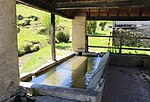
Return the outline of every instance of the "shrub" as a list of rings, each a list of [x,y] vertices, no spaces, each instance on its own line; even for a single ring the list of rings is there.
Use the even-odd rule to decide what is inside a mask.
[[[39,44],[35,44],[28,42],[24,42],[24,44],[21,43],[21,44],[18,49],[18,56],[21,56],[25,54],[35,52],[39,50],[40,49],[40,45]]]
[[[56,37],[59,42],[63,42],[68,43],[69,41],[70,35],[67,33],[62,32],[58,32],[56,35]]]

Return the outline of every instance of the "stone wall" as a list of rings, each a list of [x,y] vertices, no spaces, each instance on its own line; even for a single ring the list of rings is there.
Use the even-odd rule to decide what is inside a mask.
[[[0,102],[1,102],[9,98],[13,95],[17,93],[19,89],[19,71],[18,62],[17,45],[17,41],[16,24],[16,0],[0,0],[0,35]]]
[[[111,54],[110,61],[110,65],[122,66],[133,67],[141,67],[150,68],[150,56],[142,55],[123,55],[115,54]]]

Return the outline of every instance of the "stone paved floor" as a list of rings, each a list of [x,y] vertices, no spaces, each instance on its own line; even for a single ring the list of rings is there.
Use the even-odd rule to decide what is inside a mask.
[[[103,97],[102,102],[150,102],[150,80],[149,76],[146,75],[141,69],[137,68],[121,67],[115,66],[111,66],[109,69],[108,73],[108,77],[105,88]]]
[[[47,96],[39,96],[37,97],[36,98],[36,102],[78,102],[76,101],[69,100],[58,98]]]

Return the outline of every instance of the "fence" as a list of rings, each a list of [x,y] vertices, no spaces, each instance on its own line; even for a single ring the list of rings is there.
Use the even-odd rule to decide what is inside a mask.
[[[122,49],[129,50],[135,50],[146,51],[150,51],[150,49],[146,48],[134,48],[128,47],[124,48],[123,45],[123,41],[124,37],[122,36],[102,36],[90,35],[86,35],[87,37],[86,36],[87,40],[87,43],[86,41],[87,47],[87,52],[89,48],[89,47],[94,48],[108,48],[108,50],[113,49],[119,49],[119,53],[121,54],[122,53]],[[89,46],[88,38],[91,37],[99,38],[97,37],[102,38],[109,38],[108,46],[98,46],[94,45],[96,46],[90,45]],[[110,45],[110,41],[111,37],[112,39],[117,38],[119,39],[119,46],[115,47],[117,46]],[[136,39],[141,39],[139,40],[144,39],[145,39],[149,40],[150,38],[150,37],[131,37],[129,38]]]

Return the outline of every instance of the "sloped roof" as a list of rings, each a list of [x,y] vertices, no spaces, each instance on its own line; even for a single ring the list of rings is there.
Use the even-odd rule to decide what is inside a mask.
[[[57,14],[64,17],[71,19],[73,19],[76,14],[85,12],[87,15],[87,19],[90,20],[150,20],[150,0],[17,0],[17,1],[33,7],[46,11]]]

